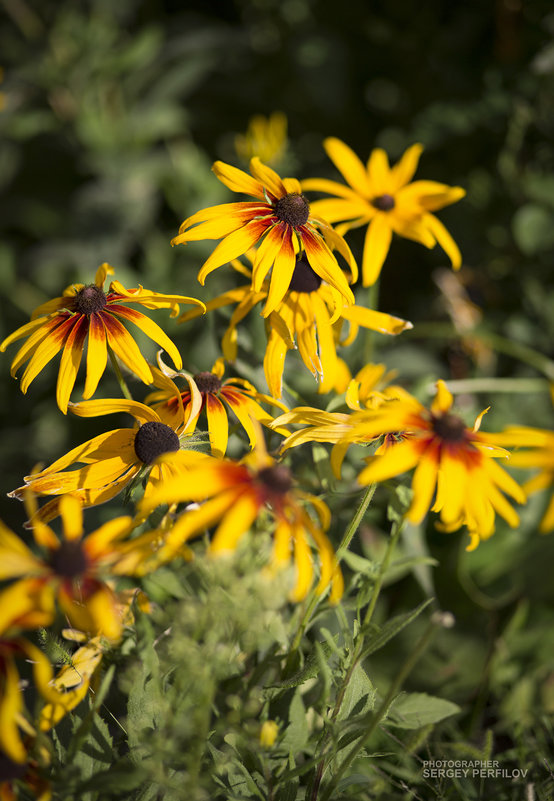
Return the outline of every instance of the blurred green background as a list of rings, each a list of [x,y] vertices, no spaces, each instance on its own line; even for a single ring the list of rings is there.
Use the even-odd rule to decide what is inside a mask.
[[[238,281],[231,271],[218,270],[201,289],[195,275],[214,243],[197,243],[172,249],[169,244],[182,220],[202,207],[234,199],[209,170],[215,158],[242,165],[233,144],[254,114],[280,110],[288,116],[289,144],[278,170],[284,175],[337,177],[321,146],[330,134],[344,140],[365,160],[374,146],[384,146],[394,162],[413,141],[426,145],[417,176],[467,188],[467,199],[438,213],[462,249],[464,264],[458,286],[477,309],[479,328],[551,356],[554,337],[554,152],[554,12],[550,1],[410,0],[335,3],[330,0],[203,0],[184,2],[5,0],[0,4],[0,92],[0,340],[27,321],[34,308],[75,282],[91,283],[99,263],[109,260],[123,284],[210,298]],[[553,679],[536,647],[545,641],[552,600],[551,579],[537,568],[553,563],[550,540],[536,537],[537,509],[533,507],[521,532],[498,535],[475,558],[465,588],[458,584],[458,542],[429,530],[431,552],[440,559],[434,592],[462,618],[462,628],[443,641],[442,667],[417,679],[438,695],[446,687],[454,701],[476,696],[479,704],[466,732],[479,721],[488,702],[480,678],[484,664],[499,696],[525,678],[520,693],[531,710],[554,711]],[[450,272],[444,253],[395,238],[380,281],[380,309],[412,319],[416,330],[393,342],[377,338],[377,357],[400,369],[400,379],[416,389],[441,378],[540,377],[526,361],[482,344],[476,352],[463,338],[443,336],[452,326],[451,296],[443,281]],[[129,424],[128,420],[65,418],[56,408],[54,389],[59,356],[23,396],[8,370],[17,348],[14,344],[1,358],[0,516],[16,530],[25,517],[20,503],[4,497],[38,461],[48,463],[98,431]],[[547,391],[459,398],[470,414],[493,403],[484,428],[496,431],[507,422],[551,427],[551,406]],[[181,346],[186,369],[209,370],[217,354],[224,314],[181,327],[160,311],[154,318]],[[518,660],[494,663],[488,648],[508,620],[516,633],[527,625],[530,607],[536,626]],[[264,348],[246,326],[241,341],[239,371],[264,383],[259,363]],[[301,390],[311,403],[320,404],[308,373],[300,372]],[[364,348],[356,344],[346,356],[353,372],[364,364]],[[401,605],[416,590],[401,583],[390,603]],[[503,713],[520,725],[521,699],[518,695]],[[475,578],[501,602],[472,591]],[[100,395],[118,393],[107,372]],[[360,253],[362,231],[348,239],[355,253]],[[358,288],[358,300],[365,303],[368,291]],[[145,352],[153,358],[155,348],[145,341]],[[139,399],[146,388],[132,384]]]

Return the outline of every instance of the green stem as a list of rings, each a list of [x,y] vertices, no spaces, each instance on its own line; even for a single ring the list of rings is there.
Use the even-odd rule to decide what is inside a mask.
[[[404,521],[400,522],[395,521],[392,528],[391,535],[388,540],[386,552],[381,563],[378,575],[374,585],[371,599],[365,614],[362,626],[362,632],[364,632],[371,621],[381,589],[383,580],[389,567],[391,559],[404,525]],[[363,635],[359,638],[363,641]]]
[[[339,545],[336,551],[337,561],[339,564],[345,552],[348,548],[357,530],[374,495],[377,486],[374,482],[366,488],[364,495],[360,504],[347,528]],[[288,675],[288,671],[291,671],[294,656],[300,645],[303,635],[315,609],[321,597],[316,595],[314,590],[312,590],[308,599],[305,610],[298,627],[284,668],[284,676]]]
[[[428,646],[437,628],[441,623],[441,615],[434,615],[412,653],[394,679],[385,697],[375,713],[371,713],[368,717],[368,727],[365,733],[335,772],[331,781],[321,797],[321,801],[327,801],[332,798],[338,783],[348,768],[364,747],[387,712],[391,703],[398,693],[414,666]]]
[[[533,367],[551,381],[554,380],[554,362],[543,354],[527,346],[496,334],[476,329],[467,331],[462,334],[449,323],[428,323],[426,324],[418,324],[411,332],[405,332],[402,336],[412,338],[418,337],[425,338],[451,338],[458,339],[462,337],[472,337],[481,341],[497,351],[508,355]]]
[[[130,392],[123,376],[115,355],[111,347],[107,343],[107,349],[113,369],[115,373],[117,380],[121,390],[124,397],[129,400],[133,400],[132,394]]]
[[[517,393],[527,394],[531,392],[550,392],[550,384],[546,379],[538,378],[493,378],[480,378],[453,380],[447,380],[445,383],[450,392],[454,394],[473,393],[508,393],[512,394]],[[435,392],[434,384],[430,391]]]

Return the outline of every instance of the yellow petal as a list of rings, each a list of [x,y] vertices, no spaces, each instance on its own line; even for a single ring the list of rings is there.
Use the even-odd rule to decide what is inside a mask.
[[[378,278],[389,250],[392,238],[392,230],[386,213],[379,213],[371,220],[366,233],[364,245],[362,267],[362,279],[364,287],[373,285]]]
[[[58,406],[64,414],[67,412],[67,407],[72,390],[74,386],[82,355],[84,343],[88,329],[88,321],[86,317],[82,316],[73,327],[70,331],[66,339],[61,359],[57,382],[56,393],[56,398]]]
[[[367,167],[371,191],[373,197],[391,193],[392,185],[390,168],[387,154],[382,148],[377,148],[372,151],[368,160]]]
[[[227,415],[223,405],[218,398],[211,394],[207,394],[206,399],[206,408],[211,449],[214,456],[222,458],[225,454],[227,448],[228,436],[228,429],[229,425]]]
[[[393,445],[385,451],[382,455],[373,457],[371,463],[362,471],[358,477],[358,482],[364,485],[375,482],[383,481],[406,472],[415,466],[418,462],[420,458],[421,452],[419,448],[415,447],[413,442],[406,440]]]
[[[103,321],[102,316],[98,314],[91,314],[89,318],[89,333],[87,351],[86,382],[83,397],[87,399],[93,395],[104,372],[107,364],[107,337]]]
[[[182,369],[182,361],[181,356],[176,346],[159,325],[146,316],[133,309],[121,306],[117,306],[117,317],[122,317],[132,322],[146,334],[151,339],[155,342],[167,352],[178,370]],[[113,305],[109,311],[113,313]]]
[[[216,531],[209,548],[209,553],[213,555],[235,550],[238,542],[244,533],[248,531],[258,516],[260,507],[255,494],[251,491],[246,491],[237,497],[232,507],[223,518]]]
[[[371,193],[371,187],[368,180],[368,176],[364,165],[352,149],[339,139],[330,137],[324,140],[324,147],[329,157],[346,180],[355,191],[364,197],[370,197]]]
[[[417,169],[420,157],[423,150],[423,145],[419,144],[415,144],[407,149],[397,164],[391,170],[391,176],[392,180],[391,189],[391,194],[395,194],[395,192],[410,182]]]
[[[246,225],[238,230],[233,232],[224,238],[217,246],[209,258],[205,261],[198,274],[198,280],[203,286],[207,276],[216,269],[241,255],[259,241],[271,223],[264,220],[252,220]]]
[[[287,194],[287,190],[282,180],[278,174],[268,166],[263,164],[258,157],[253,157],[250,162],[250,170],[253,176],[260,181],[265,188],[276,198],[280,198]]]
[[[448,389],[444,381],[439,379],[436,383],[436,394],[431,405],[431,410],[433,414],[443,414],[449,411],[453,404],[453,396]]]
[[[246,194],[263,199],[265,199],[262,183],[241,170],[233,166],[221,161],[217,161],[213,164],[212,169],[218,179],[233,191]]]
[[[461,267],[462,259],[460,251],[454,240],[440,220],[432,214],[426,214],[424,217],[424,222],[433,234],[439,244],[447,254],[451,261],[453,269],[457,270]]]

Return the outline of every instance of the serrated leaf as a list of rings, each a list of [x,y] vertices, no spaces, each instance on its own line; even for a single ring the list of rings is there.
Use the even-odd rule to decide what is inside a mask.
[[[388,621],[381,627],[366,636],[366,642],[362,654],[364,658],[380,649],[403,629],[419,616],[424,609],[431,603],[433,599],[428,599],[414,609],[409,612],[396,616]]]
[[[293,753],[297,754],[306,746],[309,736],[309,730],[306,718],[306,711],[299,691],[297,690],[294,695],[289,708],[289,724],[284,733],[282,740],[282,744]]]
[[[327,642],[318,643],[320,649],[319,654],[315,650],[310,654],[302,668],[291,676],[279,682],[269,685],[268,688],[292,688],[302,684],[318,675],[321,667],[321,655],[327,658],[333,650],[331,645]]]
[[[393,701],[388,713],[387,720],[388,724],[398,728],[411,730],[434,724],[452,715],[460,712],[461,708],[456,704],[450,701],[423,693],[410,693],[401,695]]]
[[[376,694],[375,688],[360,663],[358,663],[353,671],[345,691],[340,710],[337,716],[337,720],[346,720],[353,716],[361,715],[372,710],[374,706]]]

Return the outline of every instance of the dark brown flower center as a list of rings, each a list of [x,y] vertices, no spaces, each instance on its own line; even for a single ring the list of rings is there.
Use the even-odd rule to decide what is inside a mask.
[[[58,549],[53,552],[50,559],[50,565],[52,569],[58,576],[69,579],[73,579],[81,575],[86,572],[88,564],[87,556],[83,548],[81,540],[64,540]]]
[[[195,375],[193,377],[200,393],[217,393],[221,388],[221,380],[217,375],[209,371],[205,371]]]
[[[136,434],[134,444],[135,452],[139,460],[148,465],[152,463],[157,457],[165,453],[179,451],[179,438],[173,429],[167,425],[163,423],[155,421],[149,421],[141,425]]]
[[[381,211],[388,211],[392,210],[395,206],[395,201],[393,196],[389,194],[383,194],[383,195],[375,197],[371,202],[373,206],[377,209]]]
[[[305,224],[309,217],[310,207],[308,202],[304,195],[296,193],[290,193],[278,199],[272,206],[276,215],[280,220],[296,228]]]
[[[95,312],[101,311],[107,304],[107,299],[103,290],[95,284],[84,286],[75,296],[74,299],[74,308],[79,313],[89,315]]]
[[[13,761],[4,753],[0,751],[0,783],[8,782],[14,780],[22,778],[27,770],[27,764],[20,764]],[[11,797],[7,795],[4,797]]]
[[[319,289],[321,285],[322,281],[321,277],[313,270],[304,252],[297,258],[296,264],[289,286],[289,291],[294,291],[304,293],[310,293]]]
[[[290,471],[285,467],[281,465],[273,465],[259,471],[257,475],[258,481],[262,483],[266,489],[277,494],[285,494],[292,488],[292,477]]]
[[[447,413],[440,416],[433,417],[432,424],[435,435],[446,443],[461,443],[465,438],[466,426],[463,420],[456,415]]]

